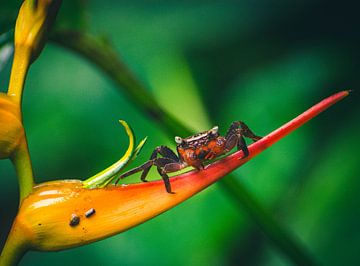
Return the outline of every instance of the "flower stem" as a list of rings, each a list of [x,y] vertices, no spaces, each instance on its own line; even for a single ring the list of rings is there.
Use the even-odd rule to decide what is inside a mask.
[[[26,76],[30,66],[31,54],[31,48],[21,45],[16,45],[15,48],[14,58],[11,73],[8,90],[7,94],[17,106],[19,110],[18,115],[18,119],[22,122],[22,114],[21,110],[22,104],[22,98]],[[31,192],[34,184],[34,180],[32,166],[26,138],[26,135],[24,135],[15,152],[11,157],[14,166],[17,173],[19,182],[20,198],[20,202]]]
[[[17,174],[19,182],[20,196],[20,202],[30,194],[34,185],[34,180],[32,167],[31,160],[26,139],[25,137],[22,141],[14,154],[11,158]]]
[[[26,76],[30,65],[31,55],[31,48],[21,45],[16,45],[8,90],[7,94],[16,109],[14,113],[22,128],[23,128],[22,121],[21,105]],[[20,195],[20,202],[31,192],[34,184],[34,180],[32,166],[27,143],[26,136],[23,129],[22,131],[16,134],[21,134],[16,149],[10,158],[14,166],[18,176]]]
[[[30,65],[31,51],[28,47],[19,45],[15,47],[14,59],[11,72],[8,91],[8,95],[13,98],[13,100],[21,106],[22,94],[23,94],[24,84],[28,70]]]
[[[21,259],[28,249],[29,245],[24,234],[23,229],[22,231],[20,226],[19,228],[16,223],[14,223],[1,254],[0,259],[0,266],[11,266],[18,265]]]

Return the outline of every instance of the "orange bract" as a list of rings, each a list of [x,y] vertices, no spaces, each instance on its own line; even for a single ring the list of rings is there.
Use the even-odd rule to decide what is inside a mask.
[[[248,147],[249,157],[243,158],[243,151],[236,152],[208,166],[202,171],[193,171],[170,178],[174,194],[166,193],[163,188],[163,182],[159,181],[94,189],[83,188],[82,182],[77,180],[68,180],[48,182],[35,186],[33,191],[22,203],[12,229],[16,233],[20,234],[30,248],[40,250],[59,250],[81,245],[105,238],[133,227],[154,217],[180,203],[212,184],[249,160],[330,106],[349,94],[346,90],[327,98],[305,112]],[[71,226],[70,222],[74,215],[80,218],[79,223]],[[86,214],[91,208],[96,213],[86,218]]]
[[[0,151],[0,159],[9,158],[12,156],[22,141],[24,141],[25,135],[23,126],[21,120],[21,115],[19,105],[13,102],[11,98],[5,94],[0,93]]]

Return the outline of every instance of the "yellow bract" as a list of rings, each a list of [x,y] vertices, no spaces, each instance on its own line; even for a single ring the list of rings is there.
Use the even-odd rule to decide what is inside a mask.
[[[27,0],[22,4],[16,21],[15,32],[15,40],[14,42],[15,46],[14,59],[9,84],[8,95],[14,98],[15,101],[21,103],[21,101],[26,75],[30,65],[37,57],[41,51],[45,43],[46,33],[56,16],[56,13],[61,2],[60,0]]]
[[[14,153],[19,146],[22,141],[25,141],[25,135],[23,126],[21,121],[21,117],[20,110],[18,104],[14,103],[11,98],[5,94],[0,93],[0,159],[11,158]]]
[[[36,57],[42,48],[43,44],[44,33],[46,29],[46,22],[48,18],[48,9],[53,1],[49,0],[40,0],[36,1],[34,0],[32,1],[25,1],[21,7],[19,13],[16,24],[15,33],[15,46],[25,46],[31,48],[32,52],[32,58]]]

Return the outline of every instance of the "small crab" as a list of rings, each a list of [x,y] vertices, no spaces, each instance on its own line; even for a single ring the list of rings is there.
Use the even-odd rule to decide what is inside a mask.
[[[152,165],[155,165],[165,184],[166,191],[172,194],[169,178],[167,174],[178,171],[186,167],[191,166],[199,170],[204,169],[204,162],[211,160],[230,151],[236,146],[238,150],[242,150],[244,155],[243,158],[247,157],[249,153],[244,137],[251,138],[254,142],[262,138],[253,133],[246,124],[240,121],[234,121],[231,125],[226,134],[225,137],[219,135],[218,130],[218,125],[209,130],[184,138],[177,136],[175,137],[176,147],[178,155],[177,155],[169,148],[165,146],[158,146],[152,153],[149,160],[141,165],[120,175],[115,184],[119,183],[119,180],[138,172],[143,171],[141,175],[141,180],[146,183],[146,177]],[[159,153],[163,157],[156,158]]]

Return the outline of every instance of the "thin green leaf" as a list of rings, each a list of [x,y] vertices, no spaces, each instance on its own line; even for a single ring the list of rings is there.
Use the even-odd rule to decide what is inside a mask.
[[[124,127],[127,134],[129,138],[129,145],[124,155],[116,162],[107,168],[93,176],[84,181],[83,182],[84,187],[90,189],[95,188],[99,188],[107,186],[122,169],[127,166],[128,163],[134,159],[140,151],[142,147],[146,142],[146,138],[142,140],[134,151],[135,136],[133,131],[131,127],[123,120],[118,120]]]

